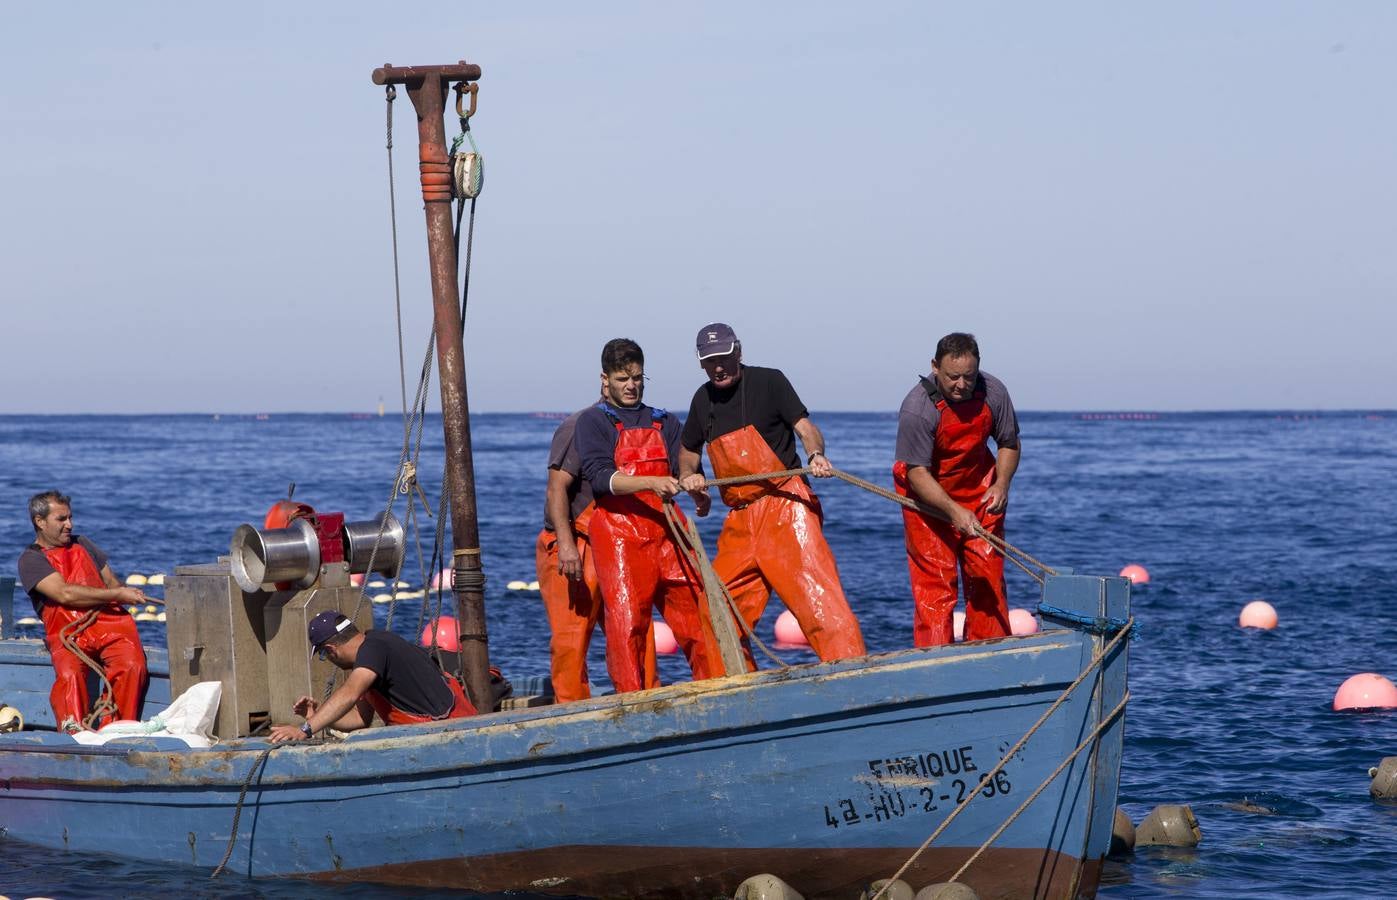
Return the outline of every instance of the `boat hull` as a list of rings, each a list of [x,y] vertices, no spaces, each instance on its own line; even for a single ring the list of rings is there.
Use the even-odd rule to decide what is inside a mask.
[[[1122,642],[991,780],[980,780],[1094,659],[1105,638],[1068,627],[1032,635],[774,670],[439,724],[370,730],[332,744],[292,745],[272,749],[247,791],[228,868],[242,874],[596,896],[731,896],[741,880],[763,871],[780,876],[806,896],[850,897],[873,879],[890,876],[968,794],[976,796],[905,876],[915,886],[948,878],[1098,725],[1104,728],[961,878],[983,896],[1076,897],[1094,894],[1114,815],[1123,723],[1107,717],[1125,695],[1125,650]],[[240,791],[267,746],[247,739],[182,753],[146,743],[82,749],[49,734],[30,746],[0,739],[0,828],[10,838],[43,845],[214,868],[228,847]],[[1044,598],[1088,616],[1122,617],[1129,594],[1123,579],[1051,578]]]

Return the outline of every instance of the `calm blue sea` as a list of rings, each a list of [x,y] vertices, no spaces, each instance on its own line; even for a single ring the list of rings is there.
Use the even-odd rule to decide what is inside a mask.
[[[1120,803],[1136,822],[1159,803],[1191,803],[1205,835],[1196,851],[1149,849],[1109,866],[1103,898],[1392,897],[1397,869],[1397,810],[1370,801],[1366,769],[1397,750],[1397,713],[1334,713],[1329,706],[1337,686],[1350,674],[1375,670],[1397,681],[1397,577],[1397,411],[1339,413],[1023,414],[1023,461],[1011,497],[1008,539],[1051,565],[1113,575],[1126,563],[1144,564],[1153,580],[1133,593],[1143,637],[1132,645],[1131,690]],[[14,574],[14,559],[31,538],[23,505],[30,494],[53,485],[73,495],[77,526],[110,552],[117,572],[151,574],[218,557],[238,523],[256,522],[293,481],[298,499],[363,520],[384,509],[403,437],[400,419],[303,416],[0,417],[0,550],[0,573]],[[511,580],[533,581],[533,546],[541,514],[546,447],[557,421],[544,415],[477,415],[474,436],[493,660],[511,677],[546,672],[548,633],[537,594],[506,589]],[[386,893],[381,887],[322,888],[297,882],[208,881],[207,873],[69,855],[0,843],[0,895],[27,896],[370,897]],[[911,645],[911,612],[899,513],[890,502],[842,483],[822,485],[829,538],[872,651]],[[889,414],[817,414],[835,466],[888,485],[896,417]],[[1282,621],[1271,633],[1237,628],[1239,608],[1256,597],[1274,604]],[[434,503],[442,453],[438,418],[426,427],[422,469]],[[1033,606],[1036,585],[1010,568],[1011,605]],[[399,605],[393,627],[415,632],[422,601]],[[684,672],[678,657],[666,657],[661,671],[673,680]],[[164,641],[161,625],[142,625],[151,641]],[[605,675],[599,649],[592,662],[594,681]],[[780,606],[773,604],[762,627],[767,636]],[[414,555],[405,580],[422,582]],[[703,524],[711,544],[719,521]]]

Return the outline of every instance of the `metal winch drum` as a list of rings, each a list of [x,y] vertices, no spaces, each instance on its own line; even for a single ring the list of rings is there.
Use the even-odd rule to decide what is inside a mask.
[[[240,588],[249,593],[262,590],[262,585],[289,582],[300,588],[310,587],[319,575],[320,559],[319,541],[314,527],[307,519],[295,519],[287,528],[259,530],[248,524],[239,525],[233,535],[230,549],[232,573]]]
[[[337,558],[322,553],[322,539],[311,519],[297,517],[285,528],[258,529],[248,524],[239,525],[233,535],[230,548],[231,573],[240,588],[247,592],[256,592],[268,585],[289,583],[302,590],[316,584],[322,563],[347,562],[351,574],[367,573],[372,560],[373,570],[387,577],[396,577],[405,556],[405,531],[395,516],[388,512],[366,522],[345,523],[337,539],[326,537],[326,543],[340,547],[326,550]]]
[[[375,572],[387,578],[396,578],[402,565],[405,555],[405,529],[391,512],[385,512],[366,522],[346,523],[344,527],[345,553],[352,574]]]

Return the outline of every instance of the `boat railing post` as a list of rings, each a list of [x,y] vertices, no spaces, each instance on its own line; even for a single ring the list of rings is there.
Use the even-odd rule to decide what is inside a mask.
[[[7,576],[0,576],[0,639],[8,639],[14,636],[14,598],[15,578]]]

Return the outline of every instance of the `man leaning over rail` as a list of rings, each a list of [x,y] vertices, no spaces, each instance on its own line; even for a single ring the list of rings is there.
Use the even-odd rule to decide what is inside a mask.
[[[391,632],[373,629],[361,633],[349,618],[332,610],[318,613],[308,625],[308,636],[313,651],[350,675],[322,704],[305,695],[297,700],[292,711],[306,719],[302,725],[276,725],[270,729],[270,741],[277,743],[307,738],[326,727],[348,732],[370,726],[375,712],[389,725],[425,723],[476,715],[476,711],[456,680],[442,672],[426,651]]]
[[[978,640],[1010,634],[1002,557],[984,538],[976,536],[979,528],[1002,539],[1010,484],[1020,459],[1019,429],[1008,391],[1000,380],[980,370],[979,346],[971,333],[951,333],[938,341],[929,377],[922,377],[907,395],[899,411],[894,479],[897,491],[942,511],[949,523],[906,508],[902,509],[914,606],[914,644],[919,647],[946,644],[953,640],[953,613],[957,597],[957,567],[963,575],[966,604],[965,639]],[[996,457],[987,446],[991,436],[999,449]]]
[[[36,541],[23,551],[18,562],[19,576],[45,626],[45,640],[57,676],[49,698],[58,728],[81,728],[89,714],[87,679],[89,670],[79,653],[99,663],[111,688],[110,708],[100,718],[99,727],[117,719],[138,720],[148,681],[146,659],[134,621],[123,605],[147,602],[141,590],[122,586],[108,565],[108,556],[89,539],[73,534],[71,498],[57,491],[47,491],[30,498],[28,510]]]
[[[751,628],[756,626],[774,589],[792,613],[821,661],[859,656],[866,652],[860,628],[844,594],[833,555],[823,535],[821,505],[802,475],[721,487],[721,497],[730,509],[720,533],[714,567]],[[834,469],[825,454],[824,438],[787,378],[781,370],[743,365],[741,342],[727,324],[713,323],[699,330],[696,347],[699,363],[709,378],[694,394],[681,438],[680,485],[689,490],[704,490],[704,477],[697,472],[704,444],[718,480],[800,468],[796,437],[807,451],[811,472],[818,477],[831,477]],[[748,640],[743,642],[749,668],[755,668]]]

